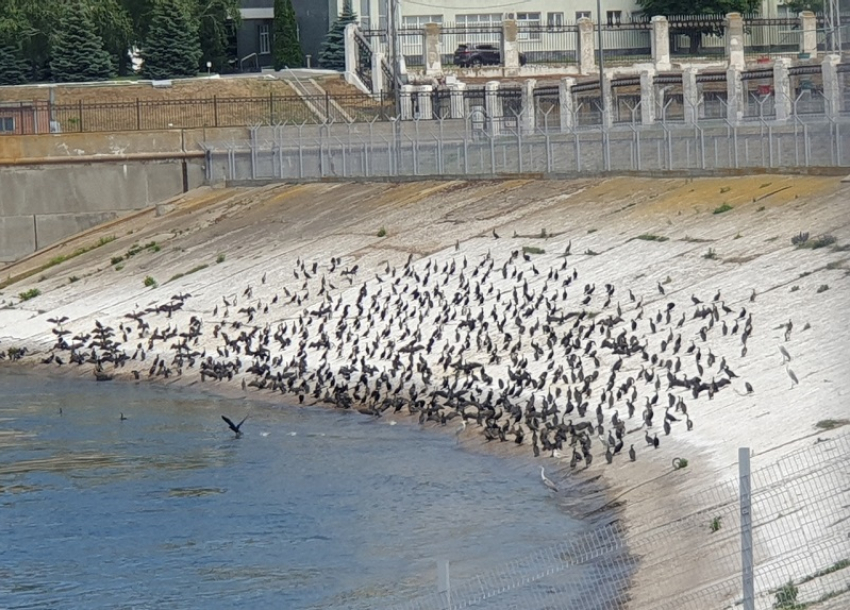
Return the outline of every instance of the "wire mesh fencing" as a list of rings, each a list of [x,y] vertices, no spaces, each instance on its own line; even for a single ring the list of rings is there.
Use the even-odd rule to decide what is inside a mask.
[[[832,609],[850,606],[850,434],[801,440],[804,447],[776,460],[769,453],[750,457],[749,449],[742,450],[738,471],[720,472],[721,482],[708,487],[698,487],[685,497],[641,505],[641,520],[632,517],[628,527],[617,521],[588,529],[524,557],[456,582],[451,580],[448,561],[438,564],[436,585],[402,601],[394,600],[382,605],[370,600],[369,607],[390,610],[457,610],[479,608],[514,610],[618,610],[651,608],[655,610],[718,610],[741,607],[745,610],[784,610],[809,608],[833,602]],[[689,477],[686,467],[668,473]],[[751,461],[754,469],[740,466]],[[355,604],[339,607],[360,608]]]

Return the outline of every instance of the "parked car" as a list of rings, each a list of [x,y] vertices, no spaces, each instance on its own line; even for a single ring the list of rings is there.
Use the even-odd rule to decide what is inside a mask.
[[[502,63],[501,58],[501,52],[498,45],[486,43],[464,43],[459,44],[454,54],[454,64],[460,67],[480,67],[484,65],[499,65]],[[526,55],[520,51],[519,56],[519,61],[520,65],[525,65],[527,61]]]

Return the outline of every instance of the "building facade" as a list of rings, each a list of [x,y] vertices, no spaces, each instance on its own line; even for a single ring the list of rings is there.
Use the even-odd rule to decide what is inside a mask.
[[[274,11],[274,0],[241,0],[241,8],[242,24],[236,34],[237,60],[240,71],[257,70],[273,66],[272,52]],[[317,67],[317,58],[321,45],[336,14],[331,8],[336,4],[335,0],[293,0],[302,50],[309,60],[312,67]]]

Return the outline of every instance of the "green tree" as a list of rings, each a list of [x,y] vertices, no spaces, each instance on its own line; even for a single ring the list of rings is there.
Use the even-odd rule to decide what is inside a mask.
[[[199,68],[205,72],[208,60],[212,65],[212,70],[216,72],[225,71],[232,56],[229,48],[231,39],[235,36],[236,30],[241,22],[240,0],[190,0],[193,4],[192,9],[199,24],[201,47],[201,53]]]
[[[69,0],[64,7],[57,30],[51,40],[50,53],[50,64],[53,80],[57,82],[78,82],[94,80],[105,80],[111,77],[114,71],[110,55],[104,48],[103,40],[98,33],[88,3],[84,0]]]
[[[16,3],[11,0],[0,0],[0,85],[15,85],[25,83],[27,79],[27,65],[25,61],[21,42],[23,35],[27,30],[27,24]]]
[[[129,51],[134,41],[133,21],[130,14],[120,0],[98,0],[91,3],[92,16],[99,35],[103,41],[105,50],[110,54],[113,65],[117,67],[119,75],[129,74],[131,70]]]
[[[275,0],[274,11],[273,51],[274,57],[274,68],[279,71],[285,67],[293,68],[303,66],[304,58],[299,38],[296,14],[291,0]]]
[[[319,63],[323,68],[335,70],[345,70],[345,65],[344,31],[347,24],[357,21],[357,17],[352,9],[350,0],[345,0],[342,11],[331,27],[319,52]]]
[[[144,60],[143,73],[146,77],[153,79],[163,79],[196,76],[201,55],[201,47],[199,38],[197,21],[183,0],[155,0],[147,33],[141,55]]]
[[[638,0],[638,4],[642,7],[644,14],[651,16],[700,15],[724,15],[731,12],[748,13],[756,12],[760,4],[760,0]],[[694,54],[699,53],[703,35],[722,35],[724,30],[723,26],[719,24],[706,23],[695,26],[677,26],[673,21],[670,28],[670,35],[685,35],[689,37],[690,46],[689,53]]]

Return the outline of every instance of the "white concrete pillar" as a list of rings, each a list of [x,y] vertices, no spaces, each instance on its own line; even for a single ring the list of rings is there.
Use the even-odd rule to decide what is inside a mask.
[[[414,118],[413,107],[413,101],[412,99],[414,91],[414,85],[401,85],[400,100],[401,120],[411,120]]]
[[[571,77],[563,77],[559,83],[559,98],[560,122],[561,132],[571,132],[575,125],[575,103],[572,88],[576,83],[576,79]]]
[[[441,28],[439,24],[435,23],[429,23],[424,26],[423,47],[423,56],[426,76],[436,76],[442,74],[441,57]]]
[[[593,20],[583,17],[577,20],[578,36],[578,43],[577,47],[578,53],[578,61],[579,73],[583,75],[587,75],[591,74],[596,70],[594,40],[594,25]]]
[[[841,108],[841,87],[837,67],[840,62],[841,56],[837,54],[829,54],[825,56],[821,65],[822,69],[823,93],[825,100],[827,116],[835,118],[839,116]]]
[[[466,117],[464,92],[466,88],[466,84],[462,82],[455,82],[455,83],[448,85],[450,96],[450,100],[451,118],[456,119],[461,119]]]
[[[684,113],[684,123],[693,125],[697,123],[700,117],[700,93],[696,78],[699,70],[693,66],[683,69],[682,78]]]
[[[654,81],[655,69],[648,69],[640,72],[640,116],[641,124],[646,125],[650,125],[654,123],[656,118],[656,101]]]
[[[384,76],[383,67],[384,53],[373,51],[372,55],[371,68],[372,93],[376,95],[382,93],[384,86]]]
[[[536,109],[534,93],[536,82],[533,78],[523,82],[521,92],[521,105],[522,109],[521,120],[521,128],[523,135],[533,135],[536,129]]]
[[[499,95],[500,81],[490,81],[485,84],[485,110],[490,136],[499,136],[501,129],[501,122],[503,115],[502,99]]]
[[[606,127],[612,127],[614,123],[615,109],[615,102],[611,80],[611,76],[606,69],[600,84],[600,92],[601,96],[604,101],[604,111],[602,114],[602,124]]]
[[[432,120],[434,117],[432,99],[433,87],[430,85],[423,85],[415,87],[417,98],[417,112],[415,116],[421,120]]]
[[[775,117],[777,121],[785,121],[792,115],[792,97],[789,70],[791,59],[784,57],[779,57],[774,59],[773,74],[773,89],[775,113]]]
[[[800,27],[802,32],[800,40],[799,52],[808,54],[811,59],[817,58],[817,22],[815,13],[811,11],[802,11],[799,15]]]
[[[504,69],[507,75],[511,71],[518,72],[519,66],[519,52],[517,40],[518,27],[516,21],[508,19],[502,21],[501,55]]]
[[[744,30],[743,19],[740,13],[734,12],[726,15],[725,22],[725,39],[726,55],[729,67],[742,69],[745,67],[744,44]]]
[[[358,66],[358,50],[355,35],[358,25],[354,23],[349,23],[345,28],[344,32],[345,70],[346,74],[356,74]]]
[[[657,71],[671,70],[669,36],[669,24],[666,16],[654,16],[651,20],[651,52],[654,66]]]
[[[744,105],[746,101],[744,93],[744,86],[741,77],[741,69],[735,67],[731,67],[726,70],[727,82],[727,119],[731,122],[739,122],[743,117]]]

